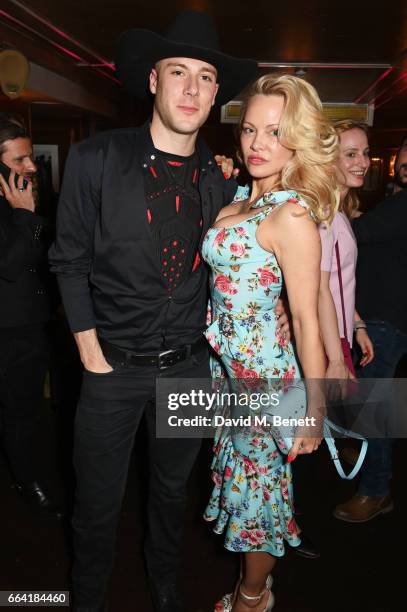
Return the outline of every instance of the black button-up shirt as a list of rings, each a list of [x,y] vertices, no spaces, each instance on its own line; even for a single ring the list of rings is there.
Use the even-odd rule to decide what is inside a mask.
[[[96,328],[98,334],[118,347],[137,352],[156,352],[164,348],[180,346],[197,340],[205,327],[207,299],[207,271],[204,263],[195,268],[192,261],[188,267],[189,276],[170,293],[162,272],[156,246],[149,226],[143,176],[154,162],[155,152],[148,124],[141,128],[120,130],[102,134],[72,147],[66,166],[57,215],[57,238],[50,251],[51,268],[57,275],[67,317],[73,332]],[[198,139],[196,149],[200,163],[198,185],[202,215],[202,224],[199,243],[222,207],[232,200],[236,187],[236,182],[225,180],[204,142]]]

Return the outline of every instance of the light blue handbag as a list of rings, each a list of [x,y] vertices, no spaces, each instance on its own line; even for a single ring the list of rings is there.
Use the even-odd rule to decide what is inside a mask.
[[[364,437],[357,433],[346,429],[338,425],[329,419],[325,417],[323,428],[323,435],[336,469],[341,478],[349,480],[353,479],[357,474],[361,468],[367,452],[368,442]],[[265,412],[274,437],[280,449],[287,454],[292,446],[294,441],[296,425],[275,425],[275,417],[278,416],[284,419],[296,420],[305,418],[307,412],[306,389],[303,381],[294,381],[286,386],[285,389],[278,392],[279,401],[278,406],[271,408],[269,406]],[[342,437],[357,439],[362,442],[358,458],[350,473],[346,474],[342,466],[335,443],[334,431]],[[273,392],[271,388],[268,392]]]

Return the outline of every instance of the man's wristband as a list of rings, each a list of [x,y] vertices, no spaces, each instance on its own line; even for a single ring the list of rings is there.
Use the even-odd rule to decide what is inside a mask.
[[[354,324],[354,332],[355,332],[360,329],[367,329],[366,323],[364,321],[360,320]]]

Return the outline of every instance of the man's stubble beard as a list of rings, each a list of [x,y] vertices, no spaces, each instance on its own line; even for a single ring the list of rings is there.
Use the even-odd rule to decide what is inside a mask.
[[[181,134],[187,136],[196,136],[201,128],[205,123],[207,119],[207,116],[198,121],[193,125],[189,124],[187,119],[185,119],[185,123],[183,126],[183,120],[179,118],[178,124],[176,119],[171,117],[172,123],[171,128],[173,132],[177,134]]]
[[[407,177],[405,177],[403,178],[400,173],[400,169],[398,169],[395,173],[394,181],[397,186],[401,189],[407,189]],[[403,166],[404,168],[404,163]]]
[[[210,107],[206,115],[207,116],[202,117],[196,126],[192,127],[186,127],[184,128],[176,123],[176,121],[171,112],[167,112],[166,107],[161,104],[160,93],[157,93],[155,99],[154,110],[160,118],[160,121],[165,128],[177,134],[188,136],[198,135],[197,134],[201,128],[206,122],[210,113],[211,109]]]

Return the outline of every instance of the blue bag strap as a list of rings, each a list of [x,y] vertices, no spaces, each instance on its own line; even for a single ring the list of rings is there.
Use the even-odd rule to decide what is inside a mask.
[[[353,479],[360,470],[366,455],[368,444],[367,440],[361,435],[351,431],[347,430],[327,419],[325,419],[324,426],[324,436],[332,459],[338,473],[341,478],[349,480]],[[348,475],[346,475],[342,466],[338,453],[334,439],[331,434],[331,429],[342,434],[346,437],[357,439],[362,441],[361,449],[356,464]]]

